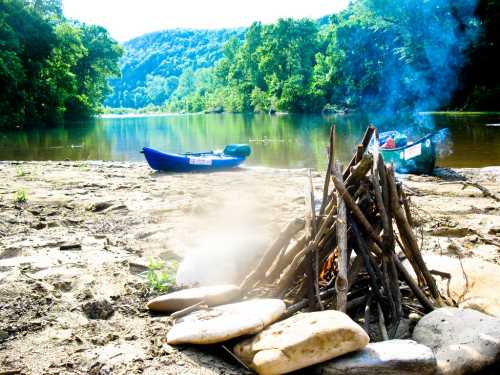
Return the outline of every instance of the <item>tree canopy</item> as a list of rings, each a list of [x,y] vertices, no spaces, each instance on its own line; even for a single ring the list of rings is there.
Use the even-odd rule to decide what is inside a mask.
[[[170,98],[177,87],[183,73],[188,70],[194,71],[201,69],[212,67],[222,56],[223,45],[233,36],[242,37],[244,29],[201,30],[182,29],[174,29],[147,34],[124,43],[125,52],[120,64],[122,74],[120,78],[114,79],[110,82],[114,93],[107,98],[105,104],[111,107],[119,107],[140,108],[149,104],[161,105]]]
[[[358,109],[389,113],[408,110],[467,109],[497,110],[500,81],[494,61],[499,49],[498,30],[499,2],[492,0],[463,0],[456,2],[449,0],[356,0],[340,13],[317,20],[282,19],[272,24],[255,23],[244,32],[219,34],[215,31],[209,32],[217,41],[210,59],[205,59],[206,44],[205,31],[194,31],[190,34],[180,30],[146,36],[126,44],[126,60],[123,64],[123,76],[114,95],[107,103],[113,106],[141,107],[153,104],[169,111],[288,112],[313,112]],[[186,45],[194,47],[188,52]]]
[[[0,0],[0,84],[2,88],[0,92],[0,128],[13,128],[34,125],[59,123],[65,118],[80,118],[98,113],[103,100],[110,92],[107,81],[110,76],[119,74],[118,60],[122,53],[121,47],[112,39],[103,27],[83,24],[67,20],[62,16],[61,0]]]

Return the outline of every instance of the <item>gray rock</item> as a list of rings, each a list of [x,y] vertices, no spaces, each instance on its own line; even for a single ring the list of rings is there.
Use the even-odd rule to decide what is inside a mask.
[[[314,374],[329,375],[377,375],[381,374],[388,375],[429,375],[434,374],[436,367],[436,359],[431,349],[412,340],[392,340],[388,341],[368,344],[364,349],[335,359],[331,361],[316,366],[314,370]]]
[[[436,310],[422,318],[417,325],[413,333],[413,339],[420,343],[429,347],[433,350],[437,361],[437,374],[458,375],[473,373],[484,369],[500,360],[500,319],[495,318],[471,309],[442,308]]]

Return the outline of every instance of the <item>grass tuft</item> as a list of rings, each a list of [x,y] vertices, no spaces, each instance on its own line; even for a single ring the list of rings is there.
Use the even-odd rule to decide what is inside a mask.
[[[28,196],[25,190],[18,190],[15,194],[15,195],[14,199],[15,203],[26,203],[28,200]]]
[[[174,261],[167,263],[160,261],[156,261],[151,258],[150,257],[148,265],[148,269],[146,275],[150,289],[154,291],[163,293],[168,291],[175,283],[176,279],[175,277],[178,267],[178,262]]]

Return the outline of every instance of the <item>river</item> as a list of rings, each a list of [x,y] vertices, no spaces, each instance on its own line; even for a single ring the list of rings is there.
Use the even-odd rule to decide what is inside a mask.
[[[388,121],[364,114],[354,114],[328,117],[311,115],[267,115],[217,114],[205,115],[128,116],[104,117],[63,127],[6,132],[0,132],[0,160],[92,160],[139,161],[144,159],[139,152],[143,146],[149,146],[173,152],[192,151],[202,151],[221,148],[228,143],[250,143],[254,152],[247,161],[247,165],[285,168],[324,167],[326,142],[328,138],[329,124],[335,123],[337,127],[337,158],[346,161],[370,120],[382,130],[395,128],[419,129],[419,133],[446,128],[450,129],[449,136],[439,153],[437,164],[441,166],[461,168],[500,165],[500,115],[419,115],[417,119],[405,117]]]

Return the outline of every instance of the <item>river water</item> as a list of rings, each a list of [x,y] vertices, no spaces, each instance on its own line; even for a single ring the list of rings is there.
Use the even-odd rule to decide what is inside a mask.
[[[305,167],[324,168],[325,152],[330,124],[337,124],[337,158],[345,163],[370,120],[383,131],[395,128],[411,130],[422,135],[432,130],[449,128],[449,136],[439,153],[437,165],[448,167],[482,167],[500,164],[500,115],[467,115],[461,116],[439,115],[420,115],[416,118],[404,117],[388,121],[364,114],[356,114],[326,117],[311,115],[274,115],[211,114],[203,115],[125,116],[100,118],[56,128],[8,132],[0,132],[0,160],[92,160],[139,161],[144,159],[139,152],[144,145],[172,152],[217,150],[230,143],[250,143],[254,152],[247,161],[246,165],[287,168],[300,168]]]

